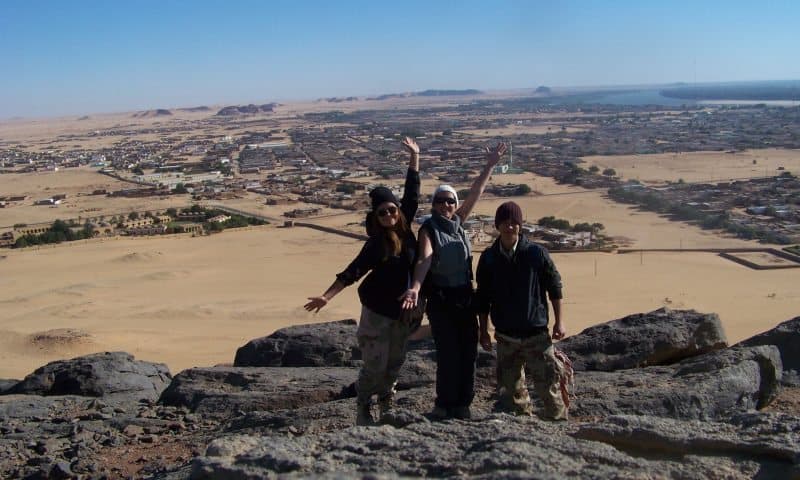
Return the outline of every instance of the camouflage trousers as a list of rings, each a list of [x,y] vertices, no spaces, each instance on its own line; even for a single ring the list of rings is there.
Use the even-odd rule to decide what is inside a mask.
[[[496,333],[497,349],[497,379],[498,409],[529,416],[533,411],[526,383],[525,371],[526,365],[533,378],[534,389],[544,406],[541,416],[550,419],[567,419],[567,409],[561,396],[560,381],[560,365],[554,357],[554,347],[546,329],[543,333],[522,339],[511,337]]]
[[[362,306],[362,311],[357,332],[358,345],[362,353],[363,364],[356,383],[357,397],[357,403],[362,405],[371,403],[372,395],[378,395],[379,400],[390,400],[394,395],[398,374],[405,360],[407,348],[407,341],[410,334],[410,328],[409,323],[378,314]]]

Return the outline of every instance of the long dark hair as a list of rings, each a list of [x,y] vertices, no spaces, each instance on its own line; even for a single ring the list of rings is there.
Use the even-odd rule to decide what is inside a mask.
[[[393,228],[387,228],[381,225],[377,214],[372,211],[367,214],[366,226],[367,232],[370,237],[379,236],[384,246],[384,260],[390,256],[396,256],[400,254],[402,249],[403,240],[410,231],[409,224],[402,211],[398,209],[398,218],[397,222]]]

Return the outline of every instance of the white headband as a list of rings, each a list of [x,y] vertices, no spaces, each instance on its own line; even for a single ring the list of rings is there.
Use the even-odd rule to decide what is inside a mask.
[[[436,198],[439,193],[444,192],[448,192],[452,194],[456,201],[456,209],[459,205],[459,200],[458,195],[456,191],[453,187],[449,185],[444,184],[437,187],[432,198],[432,202]]]

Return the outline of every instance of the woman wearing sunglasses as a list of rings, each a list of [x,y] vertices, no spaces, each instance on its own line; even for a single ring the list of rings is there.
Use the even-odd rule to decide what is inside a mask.
[[[462,225],[470,214],[484,190],[492,170],[506,151],[506,145],[500,142],[494,149],[486,148],[486,165],[471,187],[468,197],[460,205],[456,190],[448,185],[441,185],[434,192],[431,218],[424,223],[419,231],[419,257],[415,267],[412,285],[403,296],[403,308],[412,310],[417,304],[421,288],[428,300],[426,310],[437,350],[436,401],[431,416],[437,419],[452,417],[464,419],[471,417],[470,406],[474,396],[475,361],[477,357],[478,329],[477,319],[471,305],[473,292],[472,259],[471,246]]]
[[[372,396],[377,395],[381,416],[392,408],[397,377],[406,355],[406,343],[411,332],[410,316],[403,310],[400,299],[408,287],[414,265],[417,243],[410,226],[418,207],[420,186],[419,169],[419,147],[413,139],[406,137],[402,143],[410,156],[402,201],[398,200],[388,188],[379,185],[369,193],[372,210],[367,216],[367,230],[369,237],[358,255],[320,297],[310,297],[304,309],[317,312],[342,290],[369,273],[358,289],[362,309],[357,336],[362,355],[363,365],[356,383],[357,397],[357,409],[356,424],[369,425],[374,422],[371,412]]]

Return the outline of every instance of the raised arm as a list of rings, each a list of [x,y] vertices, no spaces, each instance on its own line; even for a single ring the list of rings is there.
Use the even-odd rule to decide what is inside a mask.
[[[467,219],[483,192],[493,169],[507,150],[506,144],[501,142],[491,149],[486,146],[486,164],[480,175],[476,178],[471,188],[468,196],[463,202],[456,213],[463,221]]]
[[[404,148],[408,151],[410,155],[409,160],[409,170],[415,171],[419,171],[419,157],[420,149],[415,140],[410,137],[404,137],[402,144]]]
[[[404,188],[403,198],[401,200],[401,209],[408,222],[412,222],[417,211],[419,203],[420,190],[419,163],[419,147],[413,138],[405,137],[402,142],[403,147],[409,152],[409,163]]]
[[[418,235],[418,247],[419,257],[415,265],[411,286],[399,299],[402,303],[402,307],[407,310],[415,307],[417,303],[420,290],[431,265],[433,256],[433,249],[430,237],[426,229],[420,228]]]

